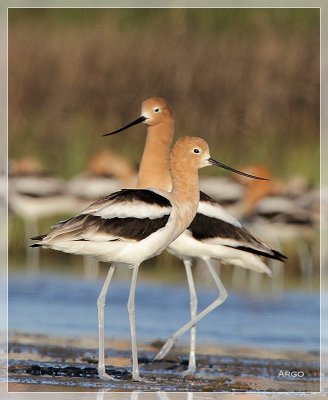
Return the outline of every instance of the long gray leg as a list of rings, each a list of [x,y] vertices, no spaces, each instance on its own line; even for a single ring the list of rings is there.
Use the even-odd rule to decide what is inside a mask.
[[[190,301],[191,321],[195,318],[197,314],[197,310],[198,302],[191,268],[192,262],[189,260],[184,260],[184,262],[190,294]],[[196,325],[191,327],[190,334],[190,344],[189,365],[187,374],[194,374],[196,370]]]
[[[131,336],[132,358],[132,379],[135,381],[145,381],[140,378],[139,371],[138,359],[137,350],[136,331],[135,322],[135,294],[139,265],[133,266],[130,291],[128,302],[127,306],[128,310],[130,325]]]
[[[105,372],[105,367],[104,344],[104,314],[106,297],[109,285],[111,281],[113,274],[115,270],[115,264],[112,264],[109,269],[107,276],[100,294],[97,301],[98,315],[98,321],[99,343],[99,349],[98,370],[99,378],[106,380],[117,380],[112,377]]]
[[[155,356],[154,360],[159,360],[165,357],[172,347],[180,337],[200,320],[220,305],[224,302],[227,297],[227,293],[219,277],[211,263],[210,260],[204,259],[205,262],[211,274],[219,292],[218,297],[207,307],[194,318],[174,333],[167,341],[156,356]]]

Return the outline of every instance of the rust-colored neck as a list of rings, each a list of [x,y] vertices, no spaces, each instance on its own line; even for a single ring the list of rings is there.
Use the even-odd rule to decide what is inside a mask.
[[[179,203],[183,204],[187,204],[192,207],[196,211],[198,205],[199,199],[199,185],[198,168],[196,168],[183,158],[173,159],[170,164],[170,170],[172,177],[172,195],[176,198]]]
[[[149,126],[147,130],[147,135],[146,142],[139,170],[137,188],[151,188],[162,189],[170,192],[172,185],[171,176],[169,170],[169,157],[170,147],[172,143],[174,132],[174,120],[169,119],[154,126]]]

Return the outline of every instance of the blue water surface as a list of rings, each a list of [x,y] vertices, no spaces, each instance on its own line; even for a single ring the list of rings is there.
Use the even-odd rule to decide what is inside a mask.
[[[277,297],[263,295],[255,297],[238,294],[230,290],[227,300],[198,324],[198,342],[203,343],[280,348],[296,349],[319,351],[320,304],[319,293],[288,291]],[[12,274],[9,280],[9,329],[22,332],[44,334],[59,336],[74,336],[91,335],[97,337],[97,316],[96,301],[103,284],[103,280],[87,281],[77,277],[60,276],[43,272],[37,275]],[[140,281],[137,286],[136,302],[138,339],[143,340],[167,339],[174,331],[189,320],[189,296],[187,287]],[[108,292],[106,311],[106,334],[108,338],[129,339],[129,326],[126,306],[129,290],[129,281],[113,281]],[[203,309],[216,298],[216,291],[211,288],[198,289],[199,310]],[[188,340],[187,333],[182,339]]]

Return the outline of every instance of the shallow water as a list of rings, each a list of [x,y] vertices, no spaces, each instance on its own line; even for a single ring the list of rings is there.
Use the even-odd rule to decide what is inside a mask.
[[[249,296],[237,293],[230,289],[226,302],[201,321],[198,325],[198,342],[224,345],[251,346],[281,349],[319,351],[319,293],[290,290],[275,296],[268,294]],[[58,275],[47,272],[28,275],[24,273],[12,272],[9,281],[9,329],[23,332],[63,336],[76,336],[87,335],[97,337],[97,320],[96,301],[104,280],[88,281],[78,277]],[[137,327],[138,339],[145,340],[166,339],[179,327],[189,320],[189,303],[188,290],[186,286],[167,285],[156,282],[147,282],[140,280],[137,286],[136,302],[137,310]],[[106,312],[106,337],[129,339],[129,327],[126,306],[129,289],[129,281],[114,279],[108,294]],[[213,288],[203,287],[198,290],[200,311],[216,298],[216,292]],[[182,339],[188,340],[187,333]]]

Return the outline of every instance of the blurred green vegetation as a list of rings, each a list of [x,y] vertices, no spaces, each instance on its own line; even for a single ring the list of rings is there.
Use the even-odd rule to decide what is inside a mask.
[[[140,104],[146,97],[159,96],[167,99],[175,112],[177,136],[189,134],[202,136],[209,141],[213,156],[233,166],[262,163],[271,168],[275,177],[286,178],[292,175],[303,175],[315,183],[319,183],[320,71],[320,12],[319,8],[231,9],[187,9],[179,8],[157,9],[111,9],[87,8],[21,9],[10,8],[9,14],[9,157],[36,156],[51,170],[68,178],[84,169],[90,156],[96,151],[108,146],[136,162],[140,161],[145,135],[145,127],[134,127],[131,131],[112,138],[102,138],[101,134],[119,127],[140,115]]]
[[[251,32],[258,32],[258,25],[265,25],[270,29],[279,29],[280,34],[285,34],[291,29],[313,30],[317,27],[320,9],[296,8],[274,8],[270,9],[242,8],[224,8],[220,9],[196,8],[164,8],[159,10],[154,8],[125,8],[119,9],[105,8],[100,10],[96,8],[86,8],[26,9],[23,8],[9,11],[11,24],[19,24],[27,19],[39,23],[41,19],[45,19],[55,27],[61,28],[74,27],[90,27],[114,18],[117,24],[124,29],[153,29],[157,27],[162,28],[172,24],[172,19],[176,26],[178,20],[184,25],[184,29],[191,30],[195,32],[220,32],[232,30],[247,30]]]

